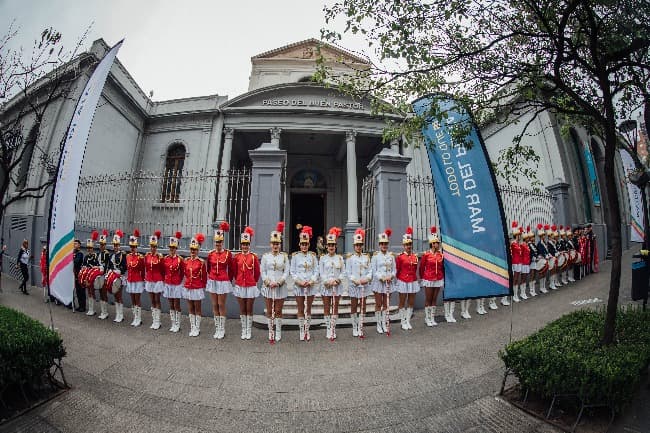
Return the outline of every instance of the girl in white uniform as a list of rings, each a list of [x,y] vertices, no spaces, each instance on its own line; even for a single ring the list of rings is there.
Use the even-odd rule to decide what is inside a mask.
[[[337,239],[343,230],[337,227],[332,227],[329,231],[326,237],[326,243],[327,253],[319,258],[319,273],[321,284],[321,294],[324,306],[324,318],[326,325],[326,338],[333,340],[336,339],[336,322],[338,318],[338,308],[342,292],[342,288],[341,284],[345,276],[345,265],[343,257],[336,253]]]
[[[263,255],[261,261],[261,273],[262,285],[261,294],[265,298],[267,322],[268,323],[269,341],[273,342],[281,340],[282,318],[284,302],[288,294],[288,291],[286,282],[289,275],[289,269],[290,265],[288,257],[286,253],[280,251],[284,226],[284,222],[279,222],[276,227],[276,230],[271,232],[270,237],[270,241],[271,251]]]
[[[396,266],[394,254],[388,251],[389,241],[392,230],[388,228],[378,235],[379,251],[374,254],[371,260],[371,265],[373,278],[372,283],[372,287],[375,297],[375,315],[377,324],[376,329],[379,334],[385,333],[390,334],[389,297],[394,290],[394,281],[396,273]]]

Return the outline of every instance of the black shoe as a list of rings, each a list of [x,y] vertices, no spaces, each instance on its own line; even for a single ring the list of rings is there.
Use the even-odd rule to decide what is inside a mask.
[[[84,312],[87,310],[84,308],[79,308],[74,311],[78,312]]]
[[[24,295],[28,295],[30,294],[26,291],[22,291],[22,294]]]
[[[72,305],[70,304],[64,306],[68,309],[72,309]]]

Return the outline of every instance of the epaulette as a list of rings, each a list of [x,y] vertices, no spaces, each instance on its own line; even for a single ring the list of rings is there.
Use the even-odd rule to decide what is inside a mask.
[[[381,252],[378,251],[375,251],[373,254],[373,256],[377,255]]]
[[[346,253],[345,258],[347,259],[353,256],[355,254],[353,253]]]
[[[293,257],[300,253],[299,251],[295,251],[297,252],[294,252],[290,255]]]
[[[280,253],[286,257],[289,255],[285,252],[282,252]]]
[[[211,250],[207,253],[210,254],[214,252],[216,252],[216,250],[214,249]]]
[[[309,251],[309,254],[312,256],[316,256],[316,253],[312,251]]]

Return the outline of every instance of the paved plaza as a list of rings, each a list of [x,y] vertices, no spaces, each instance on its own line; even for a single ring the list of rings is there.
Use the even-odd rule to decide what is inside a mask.
[[[522,412],[496,397],[504,372],[497,353],[508,341],[512,321],[512,339],[528,335],[552,320],[582,307],[578,301],[601,299],[587,306],[604,305],[609,281],[610,261],[601,265],[601,272],[570,286],[479,317],[471,306],[472,319],[427,329],[423,322],[423,311],[416,311],[413,331],[405,332],[394,326],[392,337],[376,334],[372,328],[364,341],[352,337],[350,328],[339,329],[337,342],[326,341],[324,329],[315,331],[310,343],[299,343],[297,331],[284,331],[282,341],[272,347],[266,339],[266,331],[254,328],[252,341],[239,340],[239,320],[228,320],[225,340],[212,340],[213,320],[204,317],[200,338],[188,338],[186,316],[181,334],[169,334],[167,317],[160,331],[149,330],[149,322],[138,328],[129,327],[130,315],[120,325],[53,306],[54,323],[63,337],[68,354],[63,365],[72,390],[0,427],[0,432],[258,432],[262,431],[333,432],[361,431],[374,432],[556,432],[560,431]],[[49,325],[49,309],[34,287],[31,296],[20,295],[15,281],[5,277],[0,301]],[[629,301],[631,251],[625,254],[621,297],[622,304]],[[617,422],[616,431],[641,432],[642,421],[630,416]]]

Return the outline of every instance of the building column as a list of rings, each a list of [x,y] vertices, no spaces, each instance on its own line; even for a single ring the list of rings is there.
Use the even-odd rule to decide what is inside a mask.
[[[219,180],[218,201],[216,220],[221,221],[226,220],[227,216],[228,203],[229,175],[231,162],[232,146],[234,135],[234,128],[224,128],[224,146],[221,164],[220,176]]]
[[[410,161],[410,157],[403,156],[390,149],[384,149],[372,159],[368,167],[376,182],[375,199],[375,232],[379,233],[389,227],[393,229],[394,235],[389,249],[396,252],[401,251],[401,235],[409,224],[408,205],[408,196],[407,173],[406,168]]]
[[[353,236],[356,229],[360,227],[358,215],[358,199],[357,195],[358,187],[358,183],[356,167],[357,163],[356,156],[356,131],[350,130],[346,132],[346,169],[347,191],[347,221],[344,229],[345,235],[345,251],[353,251]]]

